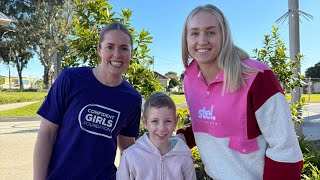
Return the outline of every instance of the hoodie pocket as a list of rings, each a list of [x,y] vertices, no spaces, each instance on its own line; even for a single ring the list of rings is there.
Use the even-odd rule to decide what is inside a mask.
[[[255,151],[259,150],[259,148],[257,138],[251,139],[250,140],[242,139],[238,137],[230,137],[229,148],[237,151],[241,153],[242,154],[248,154]]]

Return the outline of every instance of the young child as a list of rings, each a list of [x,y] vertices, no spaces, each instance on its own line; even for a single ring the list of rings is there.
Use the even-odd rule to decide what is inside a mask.
[[[135,179],[142,180],[164,179],[169,180],[192,180],[196,179],[195,171],[191,152],[187,145],[179,138],[170,138],[176,126],[177,120],[175,105],[171,98],[164,93],[155,91],[145,103],[142,120],[144,125],[148,131],[136,141],[136,143],[124,151],[121,157],[120,164],[117,173],[117,179],[122,180],[131,180]]]

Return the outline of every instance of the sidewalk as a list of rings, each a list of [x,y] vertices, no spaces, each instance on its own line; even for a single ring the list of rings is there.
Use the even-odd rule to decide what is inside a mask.
[[[25,106],[31,104],[38,102],[40,101],[34,101],[32,102],[23,102],[19,103],[5,104],[0,104],[0,111],[13,109]]]
[[[303,113],[302,130],[303,133],[306,137],[306,139],[311,140],[320,140],[320,103],[310,103],[303,109]]]
[[[32,179],[33,157],[33,152],[36,139],[38,131],[40,124],[41,116],[36,116],[34,117],[16,117],[4,118],[0,117],[0,176],[0,180],[28,180]],[[118,166],[120,159],[120,154],[118,150],[114,165]]]

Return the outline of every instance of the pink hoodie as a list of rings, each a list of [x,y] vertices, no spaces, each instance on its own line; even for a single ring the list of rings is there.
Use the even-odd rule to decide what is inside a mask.
[[[149,138],[147,134],[145,134],[137,140],[136,143],[124,151],[121,157],[120,164],[117,173],[117,180],[183,180],[195,180],[196,178],[192,155],[190,150],[188,146],[179,138],[170,138],[171,144],[177,143],[175,145],[169,152],[162,156],[159,151],[152,143]]]

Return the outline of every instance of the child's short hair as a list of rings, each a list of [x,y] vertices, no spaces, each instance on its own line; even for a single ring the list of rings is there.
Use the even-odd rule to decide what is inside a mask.
[[[158,108],[167,107],[174,110],[174,112],[176,112],[176,108],[175,104],[171,98],[166,94],[163,92],[153,92],[146,102],[145,101],[143,113],[143,118],[146,120],[148,116],[148,113],[151,107]]]

